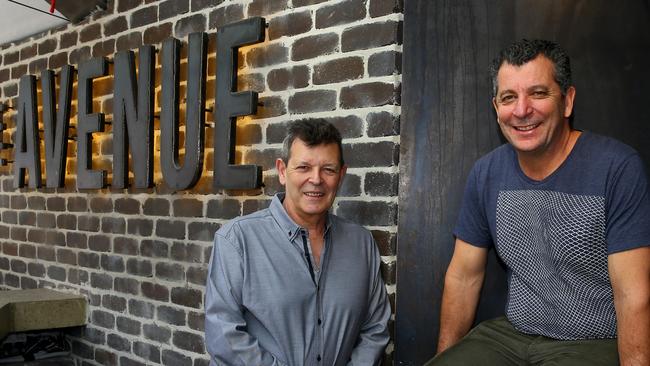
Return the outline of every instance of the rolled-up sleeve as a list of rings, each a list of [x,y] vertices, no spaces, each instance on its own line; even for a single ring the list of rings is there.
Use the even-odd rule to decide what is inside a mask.
[[[213,362],[219,365],[246,366],[252,365],[269,366],[284,365],[271,354],[260,347],[257,339],[247,332],[247,325],[243,315],[246,308],[242,305],[242,290],[244,282],[243,257],[238,247],[217,232],[215,236],[212,255],[209,266],[206,287],[205,310],[205,344]]]

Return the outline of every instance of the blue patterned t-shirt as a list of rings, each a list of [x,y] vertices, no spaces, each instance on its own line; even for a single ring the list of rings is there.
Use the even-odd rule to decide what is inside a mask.
[[[470,172],[458,221],[454,233],[456,237],[475,246],[486,247],[494,246],[498,255],[506,265],[508,274],[508,298],[506,306],[506,315],[515,328],[521,332],[566,340],[608,338],[616,338],[616,320],[612,290],[608,273],[608,254],[650,245],[650,193],[643,162],[632,148],[613,139],[583,131],[568,157],[558,169],[542,181],[536,181],[527,177],[520,168],[515,150],[508,144],[501,146],[479,160]]]

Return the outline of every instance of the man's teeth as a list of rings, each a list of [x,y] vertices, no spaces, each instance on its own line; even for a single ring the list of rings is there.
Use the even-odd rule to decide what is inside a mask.
[[[514,126],[515,129],[519,131],[528,131],[533,129],[539,125],[540,124],[532,124],[534,125],[522,126]]]
[[[320,197],[324,195],[323,193],[317,192],[305,192],[304,194],[311,197]]]

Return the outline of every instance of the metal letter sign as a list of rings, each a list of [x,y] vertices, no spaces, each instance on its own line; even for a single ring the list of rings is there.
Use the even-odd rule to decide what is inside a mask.
[[[46,186],[50,188],[64,187],[67,150],[67,139],[69,126],[72,92],[72,75],[74,71],[73,67],[69,65],[64,65],[60,74],[59,102],[57,111],[55,101],[55,91],[54,72],[50,70],[46,70],[41,73],[43,116],[45,147],[46,177]]]
[[[185,124],[185,153],[182,168],[179,162],[179,107],[180,41],[173,38],[167,39],[162,45],[162,64],[161,137],[161,148],[160,157],[162,174],[165,182],[172,189],[181,190],[193,187],[199,180],[203,165],[203,152],[204,146],[206,63],[207,55],[207,37],[205,33],[194,33],[189,35],[188,48],[186,105]]]
[[[14,188],[20,188],[24,187],[26,170],[29,171],[29,188],[41,188],[41,169],[39,149],[37,112],[36,79],[34,75],[25,75],[20,78],[19,87],[19,104],[16,125],[14,157],[13,170],[14,168]]]
[[[135,64],[133,51],[125,51],[117,53],[114,60],[114,89],[113,130],[113,177],[112,184],[114,188],[122,189],[128,187],[128,152],[130,146],[134,178],[134,184],[136,188],[148,188],[153,186],[153,144],[154,68],[154,46],[142,46],[139,50],[139,60],[137,90],[136,89]]]
[[[257,93],[252,91],[236,92],[237,84],[237,71],[238,47],[264,41],[265,19],[257,17],[227,25],[219,29],[217,33],[217,71],[215,99],[216,103],[215,110],[213,114],[214,122],[214,187],[222,189],[253,189],[261,186],[262,171],[261,167],[253,165],[234,165],[235,155],[236,117],[253,114],[257,112]]]
[[[76,184],[78,189],[98,189],[106,187],[106,171],[102,170],[97,171],[92,169],[92,132],[104,132],[104,113],[92,113],[92,82],[94,78],[106,75],[108,67],[106,58],[95,58],[84,62],[79,65],[78,78],[78,89],[77,144],[77,180]]]

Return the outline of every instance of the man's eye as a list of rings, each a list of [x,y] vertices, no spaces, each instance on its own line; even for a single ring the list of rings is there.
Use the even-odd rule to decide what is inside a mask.
[[[295,170],[303,171],[307,169],[307,166],[302,165],[301,166],[297,166],[296,165]]]
[[[505,95],[500,98],[501,103],[507,103],[511,102],[515,100],[515,96],[513,95]]]
[[[336,169],[332,168],[325,168],[324,170],[327,174],[331,175],[335,175],[337,173]]]
[[[531,94],[535,97],[546,97],[549,93],[547,91],[539,90],[540,91],[535,91]]]

